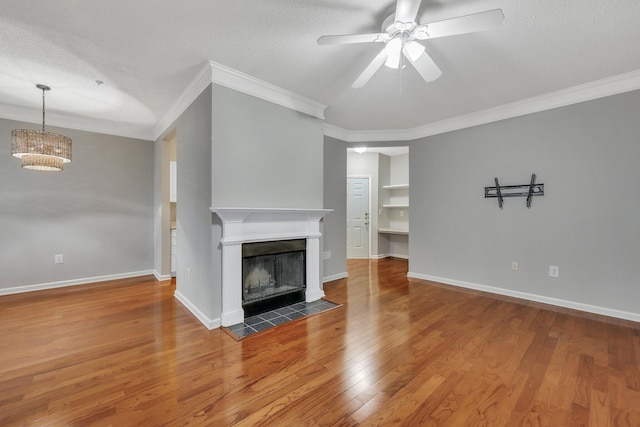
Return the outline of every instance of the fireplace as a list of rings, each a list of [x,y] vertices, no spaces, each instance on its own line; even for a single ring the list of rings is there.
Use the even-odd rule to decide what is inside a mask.
[[[297,276],[302,273],[304,279],[304,287],[301,291],[305,302],[315,301],[325,296],[322,288],[320,258],[321,254],[320,239],[320,220],[332,209],[268,208],[210,208],[222,221],[222,309],[220,321],[222,326],[229,326],[244,322],[246,306],[243,300],[244,292],[243,283],[250,271],[243,272],[244,265],[243,248],[257,242],[263,243],[304,241],[304,269],[292,275]],[[258,289],[252,289],[252,294],[260,294],[260,286],[268,287],[274,278],[268,267],[263,264],[262,270],[258,269],[251,281],[258,284]],[[275,282],[272,289],[276,289]]]
[[[261,313],[305,300],[306,280],[306,240],[302,239],[246,243],[242,244],[242,306],[246,317]]]

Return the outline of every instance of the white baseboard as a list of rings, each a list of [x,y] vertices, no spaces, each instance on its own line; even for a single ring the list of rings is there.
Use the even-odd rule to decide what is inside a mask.
[[[202,323],[206,328],[210,330],[218,328],[221,326],[221,319],[212,319],[207,316],[198,309],[191,301],[178,291],[176,290],[174,293],[174,297]]]
[[[404,254],[396,254],[390,253],[392,254],[384,254],[372,255],[371,259],[381,259],[393,257],[394,258],[404,259],[408,260],[409,258],[409,256]]]
[[[512,297],[525,300],[538,302],[561,307],[632,321],[640,322],[640,313],[635,313],[577,302],[517,291],[485,285],[477,284],[453,279],[421,274],[412,272],[408,272],[406,277],[431,281],[490,293]]]
[[[342,272],[344,273],[340,273],[328,276],[323,277],[323,283],[325,283],[341,279],[349,277],[347,272]]]
[[[162,275],[156,270],[155,269],[153,273],[157,281],[162,281],[171,280],[172,276],[170,275]]]
[[[72,286],[88,284],[114,280],[131,278],[149,275],[155,275],[155,270],[145,270],[143,271],[131,272],[116,274],[84,278],[53,282],[13,287],[0,289],[0,295],[6,295],[44,290]]]

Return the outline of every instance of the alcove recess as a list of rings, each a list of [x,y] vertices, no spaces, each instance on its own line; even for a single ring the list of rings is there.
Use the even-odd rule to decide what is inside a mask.
[[[386,248],[383,255],[402,258],[408,258],[409,214],[409,188],[408,155],[391,156],[388,176],[380,176],[381,188],[379,224],[378,230],[381,248]]]

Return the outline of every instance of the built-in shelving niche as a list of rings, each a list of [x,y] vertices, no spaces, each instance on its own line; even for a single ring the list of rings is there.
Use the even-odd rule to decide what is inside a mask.
[[[378,225],[379,247],[383,249],[383,255],[408,258],[409,218],[409,209],[410,203],[409,199],[408,164],[408,155],[391,157],[387,176],[380,176],[381,187],[379,208],[380,216]]]

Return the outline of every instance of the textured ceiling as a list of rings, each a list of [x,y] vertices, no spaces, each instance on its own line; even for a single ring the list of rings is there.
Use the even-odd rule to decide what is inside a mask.
[[[442,78],[426,84],[410,66],[400,71],[383,67],[362,90],[350,86],[382,46],[378,44],[363,45],[318,46],[315,41],[320,35],[379,32],[381,23],[395,8],[394,0],[139,0],[109,0],[101,2],[82,0],[1,0],[0,5],[0,117],[39,120],[40,94],[33,85],[43,83],[53,87],[46,100],[49,123],[78,123],[77,128],[91,128],[90,123],[102,123],[96,129],[112,129],[113,133],[151,138],[154,125],[163,118],[206,61],[211,60],[328,105],[325,122],[347,130],[380,130],[413,128],[626,73],[640,70],[640,2],[631,0],[422,0],[418,22],[426,23],[496,8],[504,10],[505,20],[494,30],[426,41],[427,51],[443,71]]]

